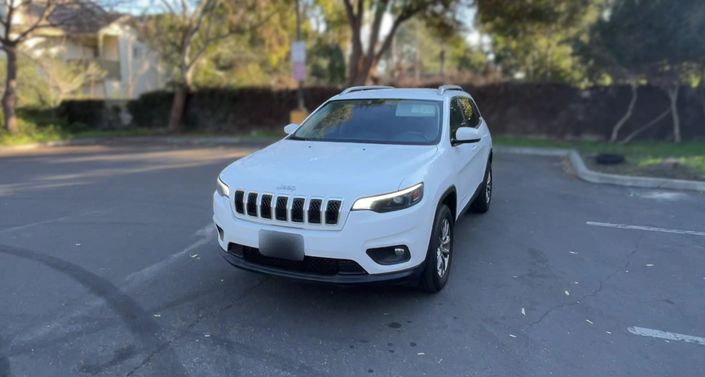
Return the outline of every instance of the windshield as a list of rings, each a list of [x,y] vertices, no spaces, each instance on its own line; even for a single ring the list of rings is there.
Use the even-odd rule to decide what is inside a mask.
[[[401,99],[361,99],[359,100],[338,100],[329,102],[312,114],[289,139],[296,140],[372,143],[429,145],[437,143],[440,138],[441,130],[441,115],[442,101],[409,100]]]

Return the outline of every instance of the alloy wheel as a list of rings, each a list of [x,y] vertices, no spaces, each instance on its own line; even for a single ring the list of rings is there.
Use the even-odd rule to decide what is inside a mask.
[[[492,171],[491,168],[488,172],[485,190],[486,190],[485,196],[487,204],[488,202],[489,204],[491,200],[492,190]]]
[[[446,274],[448,270],[450,257],[451,245],[451,241],[450,222],[447,218],[443,218],[441,226],[441,230],[439,238],[439,244],[437,248],[437,253],[436,257],[437,265],[437,270],[438,276],[442,278]]]

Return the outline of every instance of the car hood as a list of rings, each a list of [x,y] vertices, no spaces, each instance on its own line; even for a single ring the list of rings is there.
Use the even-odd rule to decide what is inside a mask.
[[[350,199],[395,191],[399,189],[403,180],[413,174],[417,174],[427,168],[436,155],[437,146],[401,145],[298,141],[285,139],[234,162],[221,173],[221,177],[232,190],[267,192],[274,194],[331,197]]]

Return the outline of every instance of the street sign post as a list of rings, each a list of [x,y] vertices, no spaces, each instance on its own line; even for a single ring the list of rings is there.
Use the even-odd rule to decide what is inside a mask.
[[[292,72],[294,80],[301,82],[305,80],[306,76],[306,56],[305,45],[303,41],[294,41],[291,46],[291,52]]]

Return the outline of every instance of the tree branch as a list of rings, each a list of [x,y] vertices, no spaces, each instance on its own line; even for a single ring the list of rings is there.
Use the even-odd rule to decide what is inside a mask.
[[[187,67],[189,70],[198,61],[209,47],[214,44],[233,35],[245,33],[250,33],[257,29],[263,25],[276,15],[280,13],[279,9],[273,11],[256,22],[245,27],[238,27],[213,36],[209,36],[211,30],[210,26],[213,22],[208,23],[204,32],[205,36],[201,46],[192,57]]]
[[[668,108],[658,116],[645,125],[639,128],[628,135],[622,142],[622,144],[626,144],[630,142],[637,136],[654,125],[656,124],[670,113],[672,109]]]
[[[394,20],[393,24],[389,32],[385,38],[379,50],[375,53],[374,58],[376,61],[380,60],[382,56],[389,48],[393,40],[394,36],[401,24],[408,20],[423,9],[428,4],[424,3],[418,3],[416,7],[410,7],[401,12],[398,17]]]
[[[380,32],[381,24],[384,14],[386,11],[389,3],[388,0],[379,0],[375,6],[375,12],[369,38],[368,48],[368,52],[367,54],[369,58],[373,57],[375,54],[376,45],[378,41]]]
[[[169,13],[173,14],[177,14],[173,8],[171,4],[168,0],[161,0],[161,2],[167,9]]]
[[[362,43],[360,39],[360,33],[362,17],[363,13],[362,12],[363,4],[364,0],[357,0],[356,4],[358,9],[356,13],[350,0],[344,0],[344,3],[348,20],[352,30],[352,39],[353,49],[358,51],[362,51]]]
[[[357,16],[354,13],[353,7],[350,1],[351,0],[343,0],[344,5],[349,23],[352,24]]]
[[[3,46],[11,42],[10,36],[12,23],[14,15],[15,9],[14,0],[9,0],[8,8],[5,20],[4,27],[5,30],[3,38]]]
[[[49,18],[56,8],[56,4],[55,1],[47,1],[42,9],[40,14],[34,23],[22,32],[16,37],[11,40],[15,43],[19,43],[23,41],[31,32],[35,31],[40,28],[52,26],[47,24]],[[9,32],[8,34],[7,34],[9,39]]]

